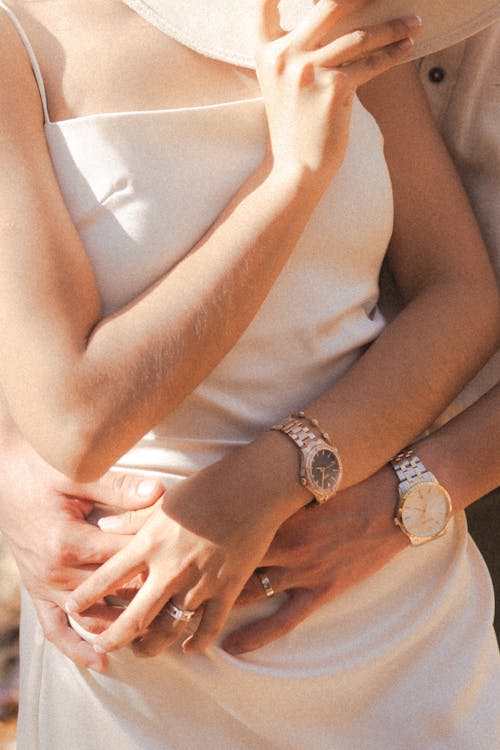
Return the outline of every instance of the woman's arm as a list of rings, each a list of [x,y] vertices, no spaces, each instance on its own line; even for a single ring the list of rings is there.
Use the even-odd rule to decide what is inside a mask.
[[[398,214],[390,252],[393,268],[408,304],[404,311],[345,377],[310,405],[296,404],[318,419],[339,447],[345,469],[342,487],[346,488],[368,478],[423,430],[460,389],[495,346],[498,334],[498,300],[495,282],[480,235],[462,189],[423,102],[412,66],[389,74],[378,90],[370,91],[370,105],[380,111]],[[107,563],[75,592],[75,607],[81,609],[140,570],[148,571],[148,581],[124,614],[97,640],[100,647],[111,651],[142,632],[171,596],[179,607],[190,609],[205,605],[202,621],[186,648],[206,648],[218,634],[241,587],[262,558],[260,551],[268,545],[281,523],[312,498],[299,483],[297,449],[287,437],[275,432],[268,432],[171,490],[128,548]],[[163,619],[167,641],[179,637],[178,624],[169,629]]]
[[[381,27],[368,46],[369,52],[382,47],[373,66],[356,61],[349,74],[327,91],[322,82],[303,80],[289,60],[280,69],[276,60],[260,67],[271,132],[271,145],[266,160],[246,182],[199,243],[167,276],[123,309],[104,320],[92,270],[59,192],[42,129],[40,104],[28,60],[10,24],[2,17],[0,112],[0,317],[2,324],[0,381],[16,424],[41,455],[65,473],[83,481],[98,476],[201,382],[234,344],[254,316],[298,240],[311,213],[341,163],[348,137],[350,106],[355,87],[405,57],[406,50],[390,43],[408,36],[411,30],[400,21]],[[321,17],[324,31],[336,21],[330,4],[321,2],[313,12]],[[358,45],[354,54],[363,54]]]
[[[387,466],[365,481],[338,495],[334,502],[325,504],[312,512],[302,511],[296,514],[281,527],[262,563],[276,593],[287,591],[289,595],[278,611],[263,619],[248,624],[228,636],[223,646],[234,655],[259,648],[290,631],[322,605],[364,580],[386,564],[400,551],[408,547],[409,541],[393,523],[398,495],[398,479],[393,469]],[[497,445],[500,432],[500,383],[477,402],[437,431],[412,446],[424,464],[450,493],[455,514],[500,485],[500,452]],[[251,576],[239,600],[239,604],[247,604],[265,598],[264,588],[256,576]],[[162,636],[154,626],[153,632],[137,647],[145,653],[162,648]],[[131,526],[128,531],[137,530]]]

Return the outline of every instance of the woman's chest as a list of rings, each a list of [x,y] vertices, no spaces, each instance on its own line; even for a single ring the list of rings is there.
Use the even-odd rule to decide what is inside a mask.
[[[48,97],[50,115],[53,121],[106,112],[166,109],[197,105],[205,105],[259,96],[259,89],[254,72],[204,57],[178,43],[148,23],[119,0],[64,0],[51,0],[43,3],[11,3],[27,32],[41,66]]]

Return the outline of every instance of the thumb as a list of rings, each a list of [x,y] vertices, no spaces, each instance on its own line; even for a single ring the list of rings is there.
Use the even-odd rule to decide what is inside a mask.
[[[71,494],[75,497],[114,507],[121,510],[131,510],[151,506],[166,491],[160,480],[139,474],[111,470],[94,482],[83,484],[74,484],[66,494]]]

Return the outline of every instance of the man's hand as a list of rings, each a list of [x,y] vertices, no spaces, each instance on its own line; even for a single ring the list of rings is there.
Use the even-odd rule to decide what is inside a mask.
[[[117,552],[130,540],[129,536],[108,534],[87,520],[96,503],[126,511],[151,505],[165,490],[159,482],[136,475],[111,471],[98,481],[86,485],[73,483],[48,465],[25,443],[17,437],[7,444],[3,444],[0,456],[0,528],[8,540],[19,569],[22,582],[31,596],[45,636],[79,666],[101,670],[106,666],[106,657],[95,653],[91,645],[82,640],[69,625],[61,606],[69,592],[85,579],[95,568]],[[91,632],[99,632],[114,620],[117,610],[103,603],[77,619],[83,627]]]
[[[281,526],[262,564],[275,593],[287,591],[288,597],[275,614],[244,626],[227,636],[223,643],[223,649],[235,655],[257,649],[284,635],[295,628],[316,609],[377,571],[409,544],[404,536],[393,524],[397,479],[391,468],[385,467],[373,477],[339,494],[324,505],[299,511]],[[244,605],[267,597],[259,576],[255,574],[249,579],[236,604]]]

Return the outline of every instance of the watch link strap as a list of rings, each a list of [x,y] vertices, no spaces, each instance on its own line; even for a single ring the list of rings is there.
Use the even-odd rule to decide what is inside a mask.
[[[272,430],[281,431],[290,437],[300,449],[314,442],[319,443],[321,442],[317,435],[306,425],[297,419],[291,416],[282,421],[271,428]]]
[[[436,482],[437,481],[434,475],[426,469],[424,465],[418,457],[414,454],[412,450],[407,449],[396,456],[391,462],[401,484],[405,484],[409,488],[410,486],[422,481]]]

